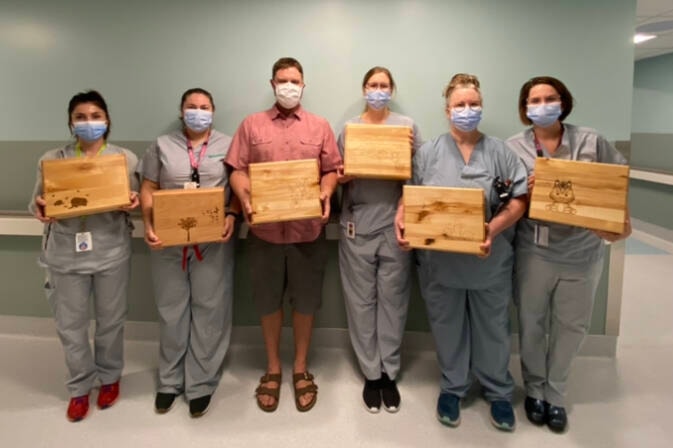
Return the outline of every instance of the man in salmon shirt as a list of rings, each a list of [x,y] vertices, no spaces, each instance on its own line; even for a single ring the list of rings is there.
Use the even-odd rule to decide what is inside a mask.
[[[337,177],[336,170],[341,161],[333,132],[327,120],[303,110],[300,103],[304,87],[302,65],[294,58],[281,58],[274,64],[270,82],[277,101],[270,109],[250,115],[244,119],[234,136],[225,162],[232,171],[230,179],[231,187],[240,200],[248,223],[252,214],[248,168],[250,163],[310,159],[318,159],[321,177],[320,185],[323,216],[318,219],[251,225],[248,241],[253,300],[260,315],[268,362],[267,370],[256,390],[258,407],[267,412],[275,411],[278,405],[281,380],[281,365],[279,350],[283,318],[282,299],[287,294],[293,309],[292,315],[295,353],[293,369],[293,380],[296,408],[302,412],[310,410],[317,400],[317,386],[307,368],[307,359],[315,313],[320,306],[324,271],[327,259],[327,245],[323,228],[329,217],[331,196],[335,190]]]

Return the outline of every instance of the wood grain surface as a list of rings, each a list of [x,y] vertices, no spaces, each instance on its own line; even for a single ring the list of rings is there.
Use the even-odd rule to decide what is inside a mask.
[[[405,237],[414,248],[473,254],[481,254],[480,245],[485,241],[484,192],[480,189],[421,186],[404,186],[403,190]]]
[[[158,190],[153,193],[153,225],[155,233],[165,247],[172,246],[197,244],[221,240],[224,227],[224,187],[215,188],[181,189]]]
[[[130,192],[126,158],[123,154],[49,160],[43,160],[42,165],[43,195],[46,202],[45,216],[55,218],[68,218],[105,212],[119,209],[119,207],[130,204]]]
[[[412,128],[404,126],[358,124],[347,124],[345,129],[344,150],[344,174],[356,177],[405,180],[411,178],[411,163],[412,149],[411,142]]]
[[[320,200],[320,191],[318,161],[314,159],[259,163],[250,164],[249,171],[251,190],[252,224],[256,224],[318,218],[322,216],[322,206]]]
[[[534,171],[535,182],[531,198],[529,218],[617,233],[623,233],[626,215],[629,179],[629,167],[621,165],[537,158]]]

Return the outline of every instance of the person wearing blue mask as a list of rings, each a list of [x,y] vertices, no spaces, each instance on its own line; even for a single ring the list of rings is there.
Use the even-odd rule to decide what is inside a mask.
[[[411,184],[420,185],[482,189],[485,197],[486,211],[486,240],[481,246],[483,256],[423,250],[416,250],[420,286],[435,343],[441,375],[440,392],[437,403],[437,417],[441,423],[456,427],[460,422],[460,401],[470,390],[472,374],[481,384],[484,396],[490,404],[490,417],[494,427],[511,432],[515,426],[515,416],[511,404],[514,382],[508,370],[510,355],[510,340],[508,307],[512,294],[512,281],[514,225],[524,212],[527,189],[525,168],[517,156],[507,149],[503,141],[483,134],[478,129],[482,114],[482,98],[478,79],[474,75],[456,74],[445,89],[446,113],[450,123],[450,131],[423,144],[413,157],[413,174]],[[401,247],[408,248],[409,243],[404,237],[404,206],[401,200],[395,220],[397,240]]]
[[[40,158],[36,183],[29,209],[35,217],[45,224],[42,250],[39,260],[40,265],[46,268],[45,292],[55,318],[57,332],[62,343],[68,372],[67,386],[71,397],[66,416],[71,421],[79,421],[86,417],[89,409],[89,395],[97,380],[101,383],[96,405],[102,410],[111,406],[118,400],[123,363],[123,328],[126,315],[131,253],[131,223],[127,213],[138,206],[138,179],[135,173],[138,158],[129,150],[107,143],[110,127],[110,118],[106,102],[99,92],[91,90],[73,95],[68,106],[68,125],[76,140],[63,147],[49,151]],[[49,160],[121,154],[126,158],[131,193],[128,205],[118,210],[78,217],[55,220],[44,215],[45,205],[41,167],[43,160]],[[89,345],[90,297],[93,297],[93,309],[96,326],[94,334],[94,354]]]
[[[215,108],[212,95],[204,89],[192,88],[183,93],[180,103],[180,115],[183,125],[181,130],[161,136],[147,149],[141,164],[142,177],[141,198],[146,242],[151,249],[151,265],[155,300],[159,314],[160,332],[160,351],[158,389],[155,399],[155,412],[162,414],[170,411],[176,397],[183,393],[189,402],[189,412],[192,417],[199,417],[206,413],[221,376],[221,367],[229,345],[232,321],[235,219],[241,214],[238,200],[230,194],[227,173],[223,162],[232,138],[211,128]],[[225,217],[221,241],[190,246],[164,248],[154,231],[152,220],[152,193],[160,189],[187,189],[201,187],[225,187],[225,198],[231,198]]]
[[[356,179],[343,175],[343,166],[339,166],[337,179],[343,188],[339,253],[340,273],[351,341],[365,380],[362,396],[367,410],[373,413],[379,412],[382,404],[387,411],[395,412],[400,408],[401,399],[396,381],[400,368],[400,348],[406,320],[410,288],[410,253],[400,249],[395,241],[394,218],[403,185],[402,181],[371,179]],[[389,105],[395,85],[392,75],[386,67],[372,67],[365,75],[362,82],[362,91],[366,104],[364,112],[345,123],[408,126],[413,152],[420,148],[421,140],[417,126],[412,119],[391,111]],[[342,157],[344,153],[345,125],[337,141]]]
[[[522,374],[526,390],[525,409],[527,417],[533,424],[546,425],[554,431],[564,431],[568,423],[564,401],[570,367],[589,328],[594,298],[603,268],[604,240],[615,241],[628,237],[631,231],[628,216],[623,234],[615,234],[559,224],[548,223],[524,218],[517,225],[515,276],[515,301],[518,311]],[[521,158],[527,169],[529,193],[533,189],[535,181],[534,169],[536,157],[619,164],[626,164],[625,160],[618,151],[593,129],[571,125],[563,122],[573,109],[573,97],[565,85],[558,79],[546,75],[530,79],[521,87],[518,106],[520,120],[531,127],[507,140],[508,146]],[[549,339],[547,343],[547,322],[549,322]]]

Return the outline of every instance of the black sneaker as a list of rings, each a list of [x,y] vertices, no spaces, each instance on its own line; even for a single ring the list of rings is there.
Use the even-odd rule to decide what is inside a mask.
[[[385,372],[383,371],[381,381],[381,394],[384,408],[389,412],[394,413],[398,411],[400,406],[401,400],[400,394],[396,385],[395,380],[391,380]]]
[[[530,422],[536,425],[542,425],[546,422],[547,414],[547,408],[548,404],[542,400],[527,396],[525,400],[525,405],[524,405],[527,417]]]
[[[380,384],[381,380],[371,380],[365,379],[365,383],[362,395],[366,409],[371,413],[377,413],[380,411],[382,400],[381,395]]]
[[[547,425],[552,431],[557,432],[564,432],[566,428],[567,424],[567,417],[566,412],[564,408],[551,405],[549,405],[547,411]]]
[[[211,399],[211,395],[206,395],[189,401],[189,409],[191,417],[196,418],[203,416],[208,410],[210,403]]]
[[[158,392],[155,399],[155,411],[160,414],[167,413],[172,407],[177,394],[170,393],[166,393]]]

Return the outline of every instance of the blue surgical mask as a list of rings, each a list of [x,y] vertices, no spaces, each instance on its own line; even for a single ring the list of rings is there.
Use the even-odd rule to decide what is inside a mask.
[[[81,139],[88,142],[95,141],[103,137],[108,128],[107,122],[103,121],[79,121],[72,124],[72,132]]]
[[[482,117],[482,111],[481,107],[465,107],[459,111],[453,107],[450,112],[451,116],[451,121],[455,127],[464,132],[469,132],[477,129]]]
[[[559,101],[554,103],[536,105],[527,105],[527,116],[536,126],[543,127],[548,127],[555,123],[562,113],[561,104]]]
[[[387,105],[391,99],[391,93],[386,91],[380,90],[374,90],[372,91],[367,91],[365,97],[367,102],[370,107],[375,110],[380,110],[387,106]]]
[[[183,119],[184,123],[187,127],[193,131],[198,132],[202,132],[208,129],[212,124],[213,115],[212,111],[199,109],[186,109],[183,114]]]

